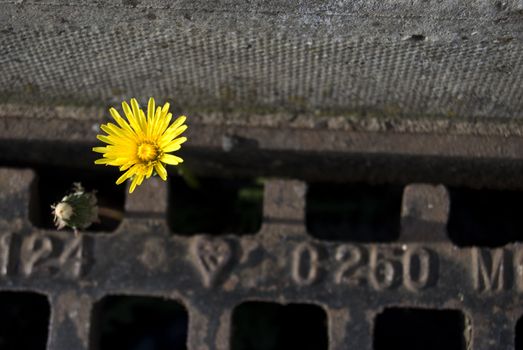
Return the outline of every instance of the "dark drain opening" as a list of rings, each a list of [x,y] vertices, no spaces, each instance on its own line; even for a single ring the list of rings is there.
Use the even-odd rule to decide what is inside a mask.
[[[258,181],[250,179],[230,179],[208,178],[198,178],[197,184],[190,185],[180,177],[172,177],[169,184],[170,188],[168,216],[168,220],[172,231],[178,234],[190,234],[199,233],[220,234],[227,233],[244,234],[255,233],[260,229],[262,218],[263,194],[263,185]]]
[[[46,349],[48,334],[48,328],[50,313],[50,307],[47,298],[43,295],[35,293],[23,292],[0,292],[0,349],[5,350],[27,349],[42,350]]]
[[[111,350],[115,349],[126,350],[177,350],[186,349],[188,322],[188,315],[186,310],[179,302],[152,297],[126,296],[107,296],[96,304],[93,313],[93,327],[91,333],[91,350]]]
[[[439,350],[443,349],[448,350],[465,350],[465,339],[464,335],[465,321],[464,315],[460,311],[454,310],[435,310],[390,308],[378,315],[376,319],[374,333],[374,350],[390,350],[394,349],[411,350]]]
[[[396,240],[399,236],[401,205],[403,188],[399,186],[372,186],[364,184],[339,184],[313,183],[309,185],[306,202],[306,222],[307,228],[311,235],[318,238],[328,240],[366,242],[388,242]]]
[[[231,350],[269,350],[308,349],[323,350],[328,348],[327,319],[325,312],[321,307],[309,304],[295,304],[283,305],[266,302],[246,302],[235,308],[233,312],[232,323]]]
[[[521,317],[518,321],[516,325],[515,334],[515,350],[523,350],[523,317]]]
[[[512,242],[523,241],[523,216],[521,212],[521,204],[523,200],[523,191],[479,190],[450,188],[450,214],[448,224],[448,231],[449,237],[457,246],[471,246],[498,247]]]
[[[100,210],[100,222],[90,226],[86,231],[114,231],[118,226],[121,221],[121,216],[124,212],[125,192],[125,185],[116,185],[117,174],[113,172],[109,172],[97,170],[59,167],[40,167],[35,169],[37,176],[37,186],[30,216],[33,224],[39,228],[50,229],[55,229],[52,213],[51,205],[60,201],[66,194],[70,193],[74,182],[80,182],[86,191],[97,190],[98,207],[105,208]]]

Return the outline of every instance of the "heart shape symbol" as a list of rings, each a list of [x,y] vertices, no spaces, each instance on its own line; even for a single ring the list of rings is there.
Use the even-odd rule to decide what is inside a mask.
[[[203,236],[193,238],[190,250],[192,259],[202,276],[203,283],[205,287],[210,287],[231,259],[231,249],[229,245],[225,240],[218,238],[211,238]]]

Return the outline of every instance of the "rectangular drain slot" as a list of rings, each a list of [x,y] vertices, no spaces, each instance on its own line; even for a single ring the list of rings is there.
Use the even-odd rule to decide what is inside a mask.
[[[510,243],[523,241],[523,216],[521,210],[521,204],[523,200],[523,191],[493,190],[485,189],[479,190],[460,188],[449,188],[451,202],[448,228],[449,238],[457,245],[462,247],[473,246],[488,247],[492,248],[503,246]]]
[[[316,238],[328,240],[354,242],[393,242],[399,238],[402,192],[402,186],[377,185],[373,186],[361,183],[345,184],[311,183],[308,189],[306,203],[306,222],[308,231]]]
[[[275,303],[261,302],[246,302],[234,308],[232,320],[231,350],[269,350],[302,349],[328,350],[327,320],[325,312],[318,306],[307,304],[296,304],[280,305]]]
[[[375,324],[374,335],[374,350],[390,350],[394,349],[411,350],[439,350],[443,349],[448,350],[467,350],[465,339],[465,317],[461,312],[454,310],[438,310],[422,309],[400,308],[390,308],[385,310],[377,316]]]
[[[194,183],[181,177],[171,177],[170,182],[170,206],[168,212],[168,220],[171,230],[178,234],[188,235],[198,233],[207,233],[215,235],[231,233],[238,234],[254,234],[261,228],[263,197],[263,183],[254,179],[214,178],[194,177]]]
[[[105,350],[118,349],[125,350],[148,349],[162,349],[183,350],[187,349],[188,315],[186,309],[178,302],[161,298],[138,296],[123,296],[111,295],[105,297],[96,304],[93,311],[93,329],[91,333],[91,350]]]

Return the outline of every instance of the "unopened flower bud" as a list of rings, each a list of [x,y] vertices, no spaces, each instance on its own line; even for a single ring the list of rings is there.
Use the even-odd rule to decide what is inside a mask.
[[[96,196],[94,192],[86,192],[80,183],[75,183],[73,187],[73,191],[69,194],[63,197],[61,201],[51,206],[53,210],[54,222],[57,228],[61,229],[65,227],[69,227],[75,230],[85,229],[93,223],[98,221],[98,209]]]

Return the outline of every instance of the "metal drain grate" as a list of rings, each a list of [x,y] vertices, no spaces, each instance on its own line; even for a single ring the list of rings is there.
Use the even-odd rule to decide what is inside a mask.
[[[0,308],[14,295],[23,305],[28,294],[40,305],[40,295],[46,295],[51,307],[47,350],[106,349],[125,344],[116,337],[134,338],[138,328],[151,331],[155,348],[174,344],[191,349],[245,349],[262,339],[275,342],[265,348],[290,348],[288,334],[305,339],[317,349],[389,349],[391,343],[406,349],[419,349],[424,338],[449,349],[511,349],[521,345],[520,329],[523,256],[520,231],[501,238],[495,226],[488,226],[490,239],[472,229],[464,239],[459,220],[478,220],[499,208],[483,209],[482,191],[472,194],[455,188],[488,186],[502,203],[518,204],[520,192],[499,192],[522,188],[521,139],[517,137],[461,133],[373,132],[330,128],[233,124],[216,125],[196,119],[184,156],[199,177],[210,179],[205,188],[210,193],[193,196],[175,176],[169,185],[154,179],[124,199],[122,188],[111,194],[114,206],[126,209],[124,220],[75,237],[71,232],[56,232],[42,220],[63,175],[67,182],[78,175],[92,186],[109,191],[103,184],[114,180],[114,173],[98,170],[85,171],[94,156],[88,149],[96,133],[95,120],[41,119],[7,116],[0,118],[0,162]],[[245,187],[258,193],[250,203],[255,223],[253,231],[238,229],[239,212],[234,200],[224,201],[221,209],[209,197],[212,193],[232,199]],[[370,211],[368,221],[330,225],[326,235],[320,229],[331,221],[329,201],[343,201],[339,207],[350,219],[367,215],[356,204],[364,198]],[[183,232],[172,219],[185,203],[196,212],[202,203],[209,206],[197,216],[205,224]],[[217,210],[232,221],[220,223],[214,232],[207,232]],[[499,214],[504,226],[517,225],[519,220]],[[449,216],[454,220],[450,239],[445,229]],[[400,232],[383,237],[382,226]],[[417,184],[421,181],[448,184],[451,192],[442,185]],[[392,210],[400,226],[389,223]],[[342,182],[369,184],[349,187]],[[133,324],[126,315],[134,315],[138,322]],[[18,333],[27,330],[15,323]],[[44,327],[38,323],[30,332]],[[176,203],[178,188],[182,199]],[[176,341],[166,339],[177,333]],[[361,239],[368,232],[371,239]]]

